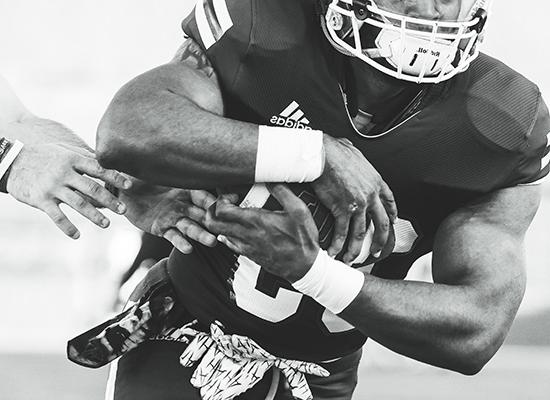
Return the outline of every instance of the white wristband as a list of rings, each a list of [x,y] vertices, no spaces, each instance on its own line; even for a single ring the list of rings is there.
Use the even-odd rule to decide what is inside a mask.
[[[255,177],[255,182],[281,182],[294,183],[310,182],[316,179],[321,175],[324,165],[323,132],[317,130],[279,127],[271,126],[259,126],[258,144],[256,160]]]
[[[293,287],[302,293],[312,298],[327,309],[336,314],[342,312],[357,296],[361,290],[365,279],[363,273],[341,262],[330,257],[326,251],[320,250],[313,265],[307,273],[300,279],[292,284]]]
[[[15,139],[11,147],[2,159],[0,163],[0,179],[1,179],[19,154],[23,147],[23,143]]]

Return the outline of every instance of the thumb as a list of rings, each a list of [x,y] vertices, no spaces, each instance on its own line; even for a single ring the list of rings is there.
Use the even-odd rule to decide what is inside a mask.
[[[291,214],[301,213],[305,211],[309,211],[306,205],[287,185],[283,184],[267,184],[267,187],[270,192],[277,200],[281,205],[285,211]]]

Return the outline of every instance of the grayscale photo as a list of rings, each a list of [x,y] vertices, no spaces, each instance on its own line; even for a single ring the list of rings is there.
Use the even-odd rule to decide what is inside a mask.
[[[0,400],[549,400],[550,396],[550,118],[547,102],[550,97],[548,5],[536,0],[263,0],[68,1],[0,0],[0,301],[3,317],[0,332]]]

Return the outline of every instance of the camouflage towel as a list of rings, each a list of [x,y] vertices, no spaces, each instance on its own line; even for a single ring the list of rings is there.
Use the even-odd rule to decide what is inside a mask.
[[[175,296],[170,285],[165,280],[149,286],[140,288],[142,293],[137,302],[129,301],[125,311],[103,323],[68,341],[67,352],[68,359],[84,367],[97,368],[105,365],[136,347],[137,345],[162,332],[167,326],[172,324],[179,313],[175,311]],[[169,318],[174,313],[175,318]]]

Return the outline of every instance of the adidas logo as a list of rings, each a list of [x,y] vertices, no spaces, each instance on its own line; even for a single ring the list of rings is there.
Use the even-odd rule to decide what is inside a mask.
[[[288,128],[293,128],[310,130],[312,129],[309,125],[310,121],[305,117],[303,111],[300,110],[300,106],[296,101],[292,101],[279,115],[275,115],[271,117],[270,122],[271,124],[281,126]]]

